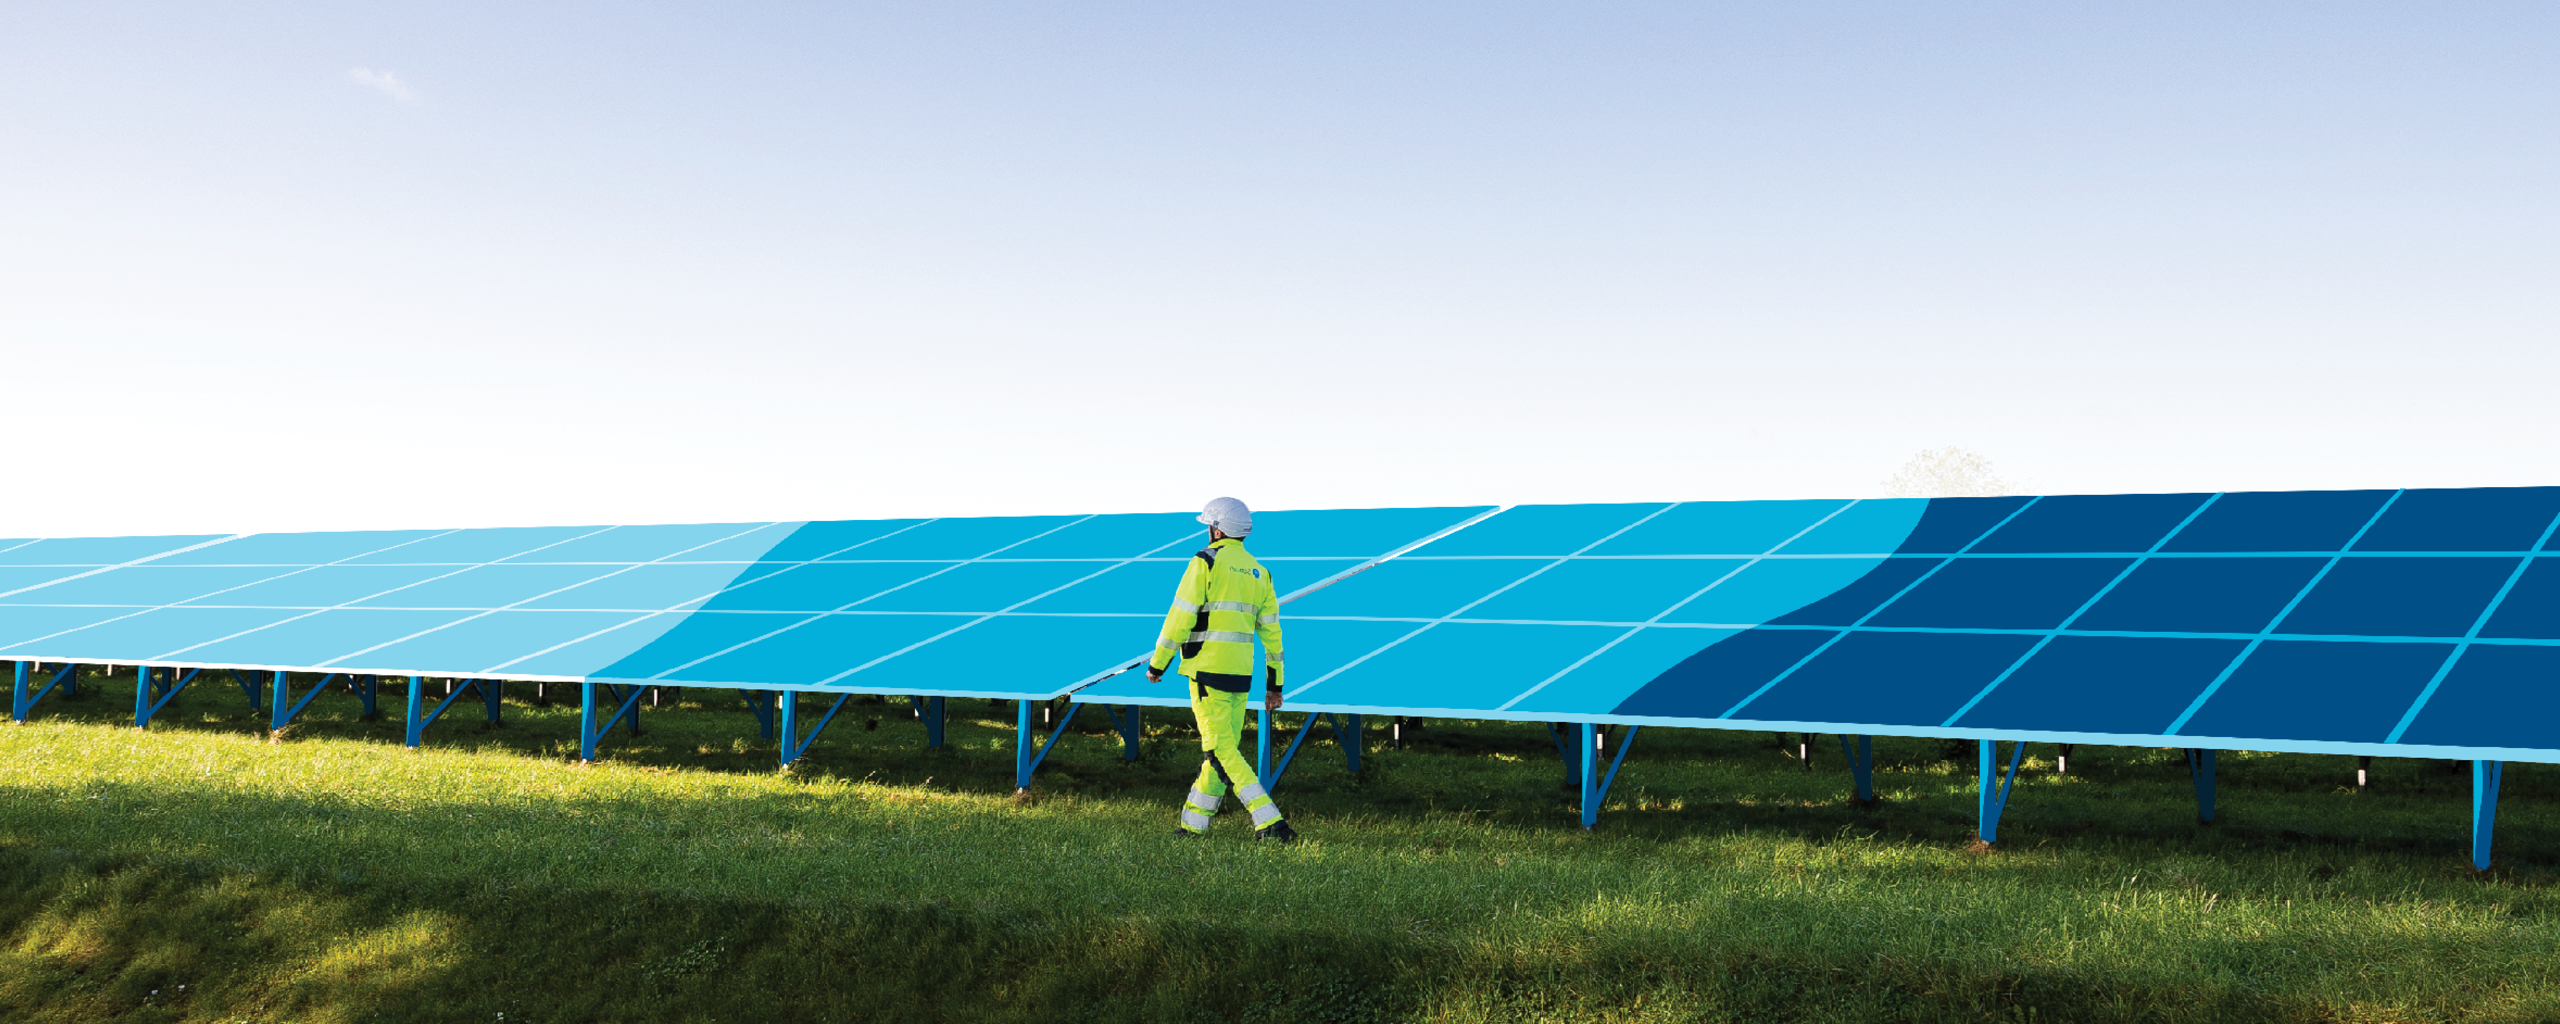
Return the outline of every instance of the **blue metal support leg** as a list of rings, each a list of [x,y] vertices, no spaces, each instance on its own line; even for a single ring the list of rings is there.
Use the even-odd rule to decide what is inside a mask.
[[[28,720],[35,705],[55,689],[76,680],[78,664],[68,663],[39,689],[29,693],[31,669],[40,668],[40,664],[20,661],[15,663],[12,709],[12,720],[22,723]],[[72,691],[65,686],[66,694]]]
[[[2198,803],[2198,819],[2200,823],[2212,823],[2215,819],[2215,750],[2190,747],[2186,752]]]
[[[379,714],[377,703],[379,677],[375,675],[366,675],[361,678],[360,696],[362,701],[363,715],[367,720],[376,719]]]
[[[147,666],[137,666],[137,684],[135,728],[147,729],[149,721],[201,673],[201,669],[191,670],[181,675],[175,667],[169,668],[166,673],[169,681],[163,682],[162,673]]]
[[[1266,707],[1257,710],[1258,719],[1256,772],[1258,777],[1265,780],[1272,780],[1271,759],[1271,740],[1273,733],[1273,713]]]
[[[2000,770],[1997,740],[1985,739],[1978,741],[1978,837],[1985,845],[1998,842],[1998,825],[2010,793],[2014,786],[2026,746],[2024,741],[2016,742],[2005,777]]]
[[[1030,701],[1022,701],[1020,707],[1018,722],[1017,765],[1017,791],[1027,791],[1033,774],[1059,740],[1066,734],[1073,719],[1083,706],[1082,702],[1070,702],[1066,712],[1055,725],[1045,743],[1039,745],[1037,751],[1033,750],[1030,716]]]
[[[2487,871],[2491,862],[2491,848],[2495,814],[2504,762],[2492,760],[2473,760],[2472,765],[2473,788],[2472,801],[2472,859],[2476,871]]]
[[[1346,747],[1348,771],[1356,775],[1361,771],[1361,757],[1365,740],[1362,715],[1356,714],[1347,714],[1349,737]]]
[[[487,680],[464,680],[422,717],[424,677],[410,677],[411,681],[406,723],[407,745],[414,748],[421,745],[425,729],[441,718],[448,708],[466,694],[479,690],[487,684]]]
[[[1873,761],[1872,737],[1868,735],[1858,735],[1853,749],[1850,735],[1842,734],[1838,736],[1845,758],[1849,763],[1852,771],[1855,793],[1855,801],[1861,806],[1869,806],[1875,803],[1873,787]]]
[[[940,749],[944,743],[945,698],[941,696],[925,697],[910,696],[910,701],[926,732],[928,749]]]
[[[335,674],[328,675],[314,685],[298,700],[291,698],[289,672],[275,671],[270,673],[272,697],[269,703],[270,727],[270,738],[278,737],[313,699],[329,688],[331,682],[339,677]],[[368,699],[368,708],[372,702]]]
[[[226,670],[234,683],[244,692],[250,703],[250,711],[254,713],[266,709],[261,702],[260,687],[238,669]]]
[[[483,698],[487,722],[494,725],[502,724],[502,704],[504,680],[480,679],[474,681],[474,685],[479,689]]]
[[[1601,754],[1602,734],[1597,723],[1584,722],[1580,725],[1581,747],[1579,761],[1582,824],[1586,831],[1595,827],[1601,805],[1632,745],[1638,727],[1631,725],[1624,731],[1619,749],[1609,762],[1605,776],[1598,773],[1598,760]]]
[[[840,694],[805,737],[798,733],[797,726],[800,691],[785,690],[781,694],[781,723],[780,766],[786,768],[802,757],[853,694]]]
[[[748,707],[758,720],[759,738],[770,739],[775,737],[775,711],[776,695],[774,691],[748,690],[741,693]]]
[[[590,763],[596,760],[596,751],[602,736],[626,715],[630,716],[634,735],[638,733],[637,705],[647,691],[646,687],[632,687],[628,698],[623,697],[621,686],[582,681],[581,686],[581,761]],[[618,705],[611,715],[599,718],[598,689],[603,689],[611,700]]]

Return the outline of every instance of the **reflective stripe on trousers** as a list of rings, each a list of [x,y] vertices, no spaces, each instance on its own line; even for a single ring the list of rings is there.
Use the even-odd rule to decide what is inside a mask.
[[[1211,817],[1202,810],[1214,811],[1220,799],[1231,791],[1244,803],[1257,830],[1284,818],[1265,787],[1260,784],[1250,757],[1241,750],[1241,733],[1248,707],[1247,695],[1195,687],[1191,701],[1202,739],[1205,761],[1182,811],[1184,828],[1204,832]]]

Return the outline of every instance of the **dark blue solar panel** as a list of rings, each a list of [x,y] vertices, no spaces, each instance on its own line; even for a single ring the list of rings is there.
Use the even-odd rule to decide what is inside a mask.
[[[1974,498],[1932,498],[1919,523],[1897,550],[1902,553],[1954,553],[1973,543],[2032,498],[2010,496]]]
[[[2132,562],[2126,558],[1958,558],[1868,621],[1873,626],[2009,629],[2047,629],[2056,627]]]
[[[1978,553],[2142,552],[2149,550],[2210,496],[2202,494],[2137,494],[2125,495],[2051,496],[2038,501],[1973,548]]]
[[[1076,581],[1106,571],[1112,563],[1082,562],[983,562],[956,567],[864,602],[857,607],[867,611],[897,611],[991,613],[1038,595],[1061,589]],[[1178,580],[1180,570],[1168,566],[1159,570]],[[1165,595],[1170,600],[1170,583]]]
[[[2356,545],[2357,551],[2532,551],[2560,511],[2560,488],[2479,488],[2407,491]]]
[[[2341,560],[2278,627],[2277,632],[2290,634],[2436,637],[2463,637],[2517,565],[2513,558],[2349,557]]]
[[[1150,555],[1179,558],[1209,544],[1206,526],[1197,523],[1194,516],[1177,513],[1101,515],[1004,551],[1000,559],[1115,559]],[[858,558],[859,550],[844,556]]]
[[[1561,556],[1571,554],[1666,507],[1666,502],[1627,504],[1539,505],[1513,507],[1418,550],[1414,553],[1442,557],[1465,555],[1530,555]]]
[[[2014,728],[2049,731],[2147,735],[2162,732],[2245,647],[2246,640],[2062,636],[2046,646],[1955,724],[1967,728]]]
[[[2550,749],[2554,746],[2554,722],[2560,722],[2560,647],[2475,645],[2467,648],[2400,740],[2404,743],[2419,744]]]
[[[1925,558],[1889,558],[1833,594],[1786,615],[1770,620],[1773,625],[1853,626],[1863,617],[1939,564],[1941,559]]]
[[[1852,632],[1738,713],[1741,718],[1780,722],[1848,722],[1936,727],[2031,648],[2036,637],[2010,634]]]
[[[2224,494],[2162,548],[2170,552],[2284,552],[2333,551],[2340,550],[2391,496],[2391,491],[2236,492]]]
[[[2560,639],[2560,560],[2538,557],[2501,602],[2481,635],[2487,637]]]
[[[1837,634],[1825,631],[1756,629],[1735,634],[1692,655],[1636,691],[1613,709],[1619,715],[1706,719],[1718,716]]]
[[[2451,651],[2451,645],[2424,643],[2269,641],[2250,655],[2179,733],[2186,736],[2376,743],[2384,740]]]
[[[2152,632],[2256,633],[2265,630],[2328,560],[2314,557],[2276,558],[2155,558],[2145,562],[2072,625],[2077,630]]]

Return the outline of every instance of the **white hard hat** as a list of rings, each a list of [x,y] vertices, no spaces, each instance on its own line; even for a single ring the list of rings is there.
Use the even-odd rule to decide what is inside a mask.
[[[1209,501],[1196,520],[1201,523],[1214,526],[1229,537],[1242,538],[1248,536],[1253,529],[1252,512],[1242,501],[1232,497],[1219,497]]]

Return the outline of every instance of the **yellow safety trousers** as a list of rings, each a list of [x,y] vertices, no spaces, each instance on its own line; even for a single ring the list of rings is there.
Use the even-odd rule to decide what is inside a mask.
[[[1180,812],[1181,827],[1196,834],[1205,833],[1231,787],[1251,815],[1254,829],[1260,830],[1282,820],[1282,815],[1254,771],[1253,758],[1240,749],[1242,729],[1248,709],[1247,694],[1206,688],[1193,683],[1191,704],[1202,740],[1204,764]]]

